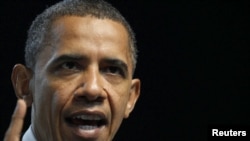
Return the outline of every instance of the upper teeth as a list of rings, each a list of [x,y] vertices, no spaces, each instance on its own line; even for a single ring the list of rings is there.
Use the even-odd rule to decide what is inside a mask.
[[[77,116],[72,117],[75,119],[90,120],[101,120],[101,117],[94,115],[79,115]]]

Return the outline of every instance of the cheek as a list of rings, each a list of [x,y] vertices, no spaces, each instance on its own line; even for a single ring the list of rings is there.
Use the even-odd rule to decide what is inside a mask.
[[[36,113],[45,119],[47,118],[52,120],[54,121],[50,124],[57,123],[59,118],[60,120],[61,112],[68,101],[71,97],[72,90],[72,86],[71,82],[66,83],[66,82],[63,83],[59,81],[45,80],[41,81],[36,81],[39,82],[36,88],[35,94],[34,97],[34,106],[37,112],[39,112],[40,113]]]
[[[130,86],[129,83],[124,83],[126,84],[119,86],[121,87],[117,87],[116,90],[115,88],[118,99],[118,101],[119,101],[121,102],[117,102],[123,105],[125,105],[127,103],[129,96],[130,87],[128,86]]]
[[[126,107],[129,97],[129,85],[127,84],[122,84],[124,85],[114,86],[109,86],[107,89],[109,96],[108,94],[109,99],[109,103],[111,108],[113,112],[113,116],[120,120],[121,119],[123,118],[125,111]]]
[[[52,96],[52,101],[51,101],[53,106],[51,107],[53,107],[52,111],[58,114],[62,114],[61,113],[65,106],[69,102],[73,95],[74,85],[70,82],[72,81],[67,82],[63,82],[57,81],[59,82],[55,82],[51,83],[50,88],[51,92],[50,92]]]
[[[37,82],[35,86],[36,86],[33,105],[34,109],[32,112],[32,117],[33,115],[32,122],[34,123],[36,130],[42,135],[40,136],[51,137],[55,139],[53,140],[57,140],[60,138],[61,134],[59,130],[55,128],[57,128],[61,129],[62,123],[61,125],[62,119],[62,112],[65,108],[65,106],[72,96],[73,86],[73,85],[72,81],[70,81],[62,83],[62,81],[42,80],[40,78],[40,81],[35,81]],[[45,131],[44,130],[44,129],[49,129]]]
[[[111,133],[113,133],[114,134],[110,136],[114,136],[117,131],[119,128],[125,115],[125,111],[128,99],[129,92],[128,85],[106,85],[105,90],[108,95],[108,98],[111,115]]]

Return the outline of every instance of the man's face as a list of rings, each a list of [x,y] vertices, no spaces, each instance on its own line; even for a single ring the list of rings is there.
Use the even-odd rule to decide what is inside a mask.
[[[109,141],[113,138],[123,119],[129,116],[139,95],[140,83],[138,79],[132,79],[132,64],[129,49],[128,35],[122,24],[106,19],[98,19],[94,17],[87,16],[85,17],[67,16],[58,19],[53,23],[50,34],[50,47],[46,47],[39,55],[36,64],[33,77],[31,81],[31,90],[33,95],[32,112],[32,128],[38,140],[58,141],[63,140],[69,141],[88,140]]]

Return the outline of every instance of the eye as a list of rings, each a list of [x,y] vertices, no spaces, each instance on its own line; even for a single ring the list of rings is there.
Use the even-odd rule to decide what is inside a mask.
[[[123,76],[124,74],[121,68],[114,66],[109,66],[104,69],[105,73],[115,75],[119,75]]]
[[[72,70],[78,70],[79,69],[79,65],[75,62],[66,62],[61,65],[61,69]]]

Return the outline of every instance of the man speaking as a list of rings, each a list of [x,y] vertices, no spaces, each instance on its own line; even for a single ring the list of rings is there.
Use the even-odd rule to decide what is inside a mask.
[[[134,34],[129,24],[124,18],[116,9],[106,2],[101,0],[65,0],[54,5],[48,8],[34,20],[29,30],[25,50],[25,65],[17,64],[13,67],[12,78],[13,86],[18,99],[16,108],[13,114],[11,123],[5,135],[5,141],[19,141],[21,137],[23,141],[111,141],[115,135],[123,119],[128,118],[140,94],[140,80],[132,77],[136,66],[137,51]],[[20,136],[26,111],[26,108],[31,106],[31,124],[29,128],[25,133],[23,137]]]

